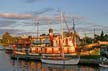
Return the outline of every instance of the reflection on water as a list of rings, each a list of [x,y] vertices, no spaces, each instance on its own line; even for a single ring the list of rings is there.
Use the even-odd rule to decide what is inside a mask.
[[[18,61],[14,60],[16,61],[12,61],[12,64],[13,66],[11,70],[14,71],[108,71],[108,68],[106,68],[95,66],[89,66],[75,65],[70,65],[66,66],[62,65],[57,65],[43,64],[40,62],[28,61],[24,61],[20,60]],[[4,71],[6,71],[5,69]]]
[[[61,65],[57,65],[43,64],[41,62],[31,61],[17,60],[11,60],[9,56],[10,55],[4,52],[5,51],[0,51],[0,71],[108,71],[108,68],[105,68],[97,66],[91,66],[77,65],[71,65],[67,66]]]
[[[42,67],[41,68],[41,63],[39,62],[26,61],[22,61],[20,60],[18,61],[14,61],[15,63],[14,64],[14,68],[18,71],[41,71]]]
[[[78,65],[66,65],[68,66],[64,65],[54,65],[46,64],[42,64],[42,67],[45,68],[49,69],[53,71],[54,70],[58,70],[61,71],[59,70],[66,71],[79,71]]]
[[[13,63],[13,71],[108,71],[108,68],[105,68],[97,66],[89,66],[75,65],[70,65],[66,66],[62,65],[53,65],[47,64],[43,64],[40,62],[28,61],[24,61],[21,60],[17,61],[13,61],[14,65]]]

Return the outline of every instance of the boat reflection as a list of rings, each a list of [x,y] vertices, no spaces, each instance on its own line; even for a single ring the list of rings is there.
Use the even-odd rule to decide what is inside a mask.
[[[42,71],[41,68],[42,70],[41,63],[39,62],[30,62],[29,67],[30,67],[30,71]]]
[[[55,69],[57,69],[61,70],[59,69],[66,70],[64,69],[69,70],[67,69],[74,71],[78,71],[79,68],[78,65],[58,65],[54,64],[56,65],[52,64],[48,64],[42,63],[42,68]]]
[[[26,61],[20,60],[16,61],[16,60],[12,62],[13,67],[12,70],[15,71],[96,71],[103,70],[103,69],[101,66],[100,68],[96,66],[90,66],[76,65],[58,65],[54,64],[56,65],[52,64],[47,64],[39,62],[33,61]]]

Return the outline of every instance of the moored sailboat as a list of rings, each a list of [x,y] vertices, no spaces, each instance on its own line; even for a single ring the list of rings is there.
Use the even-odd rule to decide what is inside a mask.
[[[75,65],[79,63],[80,57],[79,56],[75,58],[67,58],[57,57],[53,57],[49,58],[51,57],[47,58],[49,57],[45,58],[47,57],[41,59],[42,63],[52,64],[65,65]]]

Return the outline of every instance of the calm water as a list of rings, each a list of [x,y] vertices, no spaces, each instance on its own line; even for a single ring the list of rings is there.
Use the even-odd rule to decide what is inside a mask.
[[[108,68],[105,68],[97,66],[90,66],[76,65],[68,66],[54,65],[43,64],[40,62],[29,61],[17,60],[11,60],[9,56],[9,54],[8,54],[4,51],[0,51],[0,71],[108,71]],[[0,47],[2,48],[1,45]]]

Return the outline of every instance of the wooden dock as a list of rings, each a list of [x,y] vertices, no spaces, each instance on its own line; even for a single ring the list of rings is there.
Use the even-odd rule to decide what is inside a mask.
[[[41,56],[37,55],[11,55],[11,59],[15,59],[24,60],[31,60],[36,61],[40,61]]]
[[[93,57],[93,56],[82,56],[81,55],[79,64],[88,65],[98,65],[99,63],[99,56],[96,56],[98,57],[94,56],[94,57],[97,57],[95,58],[90,58]],[[11,58],[12,59],[25,60],[31,61],[29,60],[36,61],[42,61],[39,59],[43,56],[37,55],[12,55]],[[69,57],[71,57],[71,55],[66,56]]]
[[[100,61],[98,60],[100,59],[80,59],[79,64],[88,65],[98,65]]]

